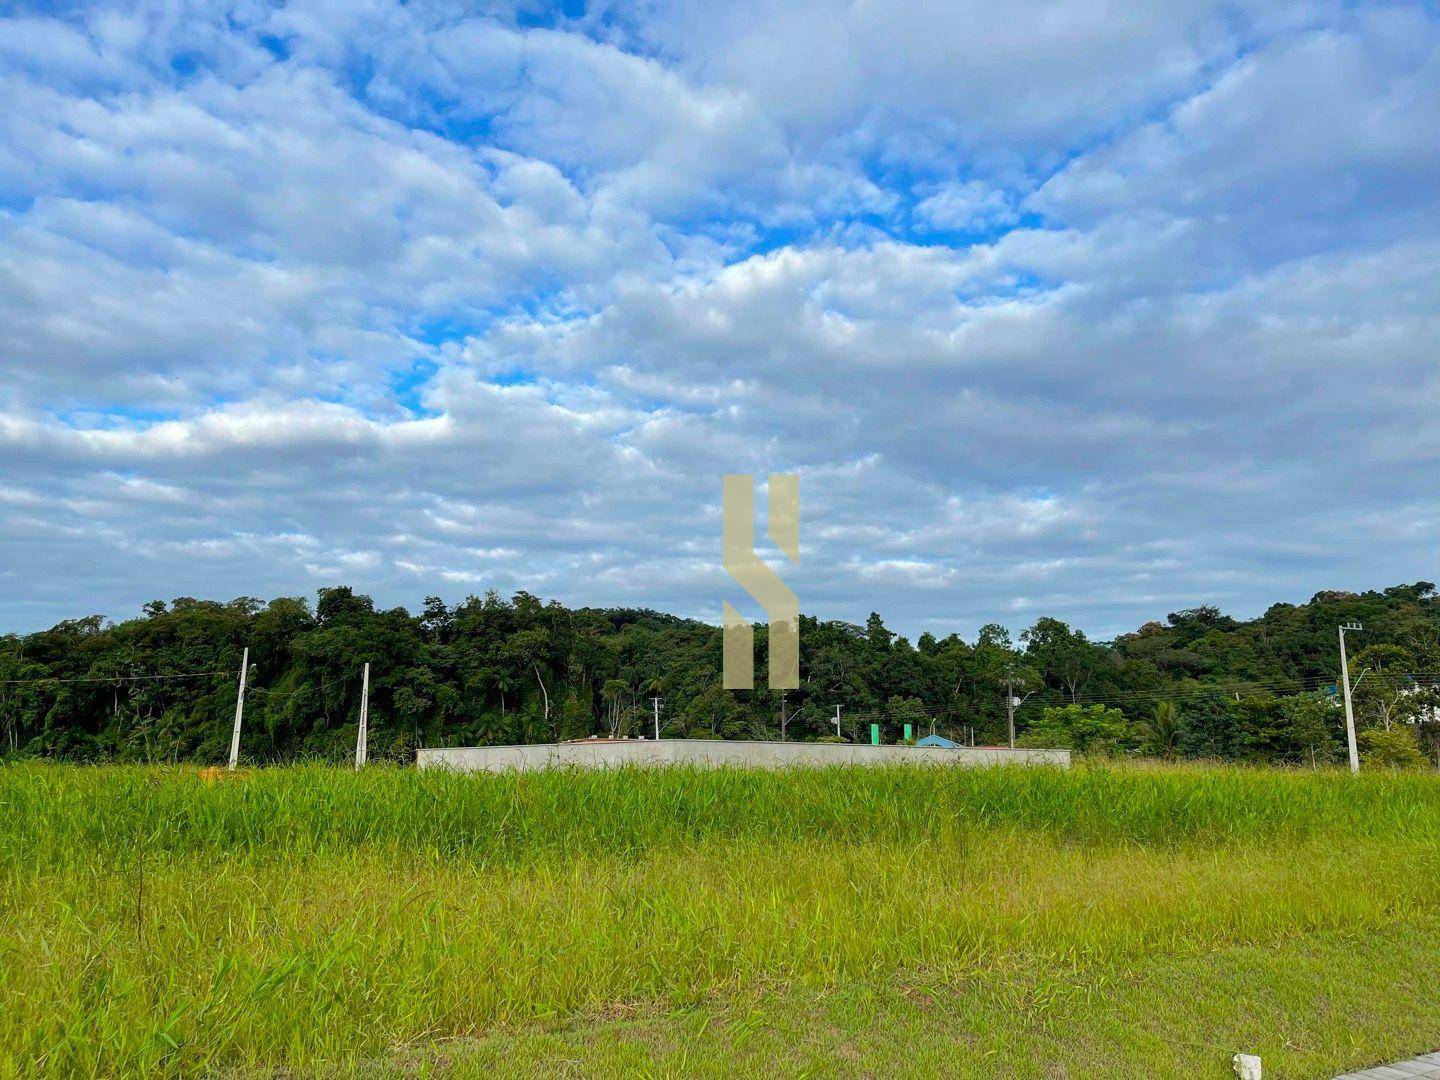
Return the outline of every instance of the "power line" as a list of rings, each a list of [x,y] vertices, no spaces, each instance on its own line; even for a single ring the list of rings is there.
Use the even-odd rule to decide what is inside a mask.
[[[0,685],[28,685],[44,683],[52,684],[117,683],[171,680],[215,676],[228,676],[234,673],[226,671],[208,671],[160,675],[114,676],[102,677],[39,677],[31,679],[12,679],[0,680]]]
[[[59,677],[44,676],[27,679],[0,679],[0,686],[51,684],[105,684],[162,681],[209,677],[236,677],[233,671],[199,671],[183,673],[121,676]],[[323,690],[339,684],[342,680],[329,680],[316,686],[304,687],[282,695],[286,697]],[[246,693],[273,695],[279,691],[253,686],[246,686]]]
[[[1226,683],[1200,684],[1162,689],[1119,691],[1101,694],[1079,695],[1075,699],[1062,701],[1060,707],[1071,704],[1123,704],[1129,702],[1151,703],[1158,700],[1252,693],[1304,693],[1335,685],[1338,679],[1327,676],[1304,676],[1299,677]],[[1416,672],[1408,673],[1368,671],[1366,678],[1384,681],[1396,688],[1433,688],[1440,684],[1440,672]],[[942,722],[976,714],[976,705],[952,704],[921,710],[927,720]],[[889,719],[897,714],[897,710],[881,707],[847,712],[846,719],[857,724]]]
[[[280,700],[286,700],[302,694],[322,691],[347,680],[341,679],[327,681],[315,686],[304,687],[282,694],[276,690],[252,686],[248,687],[246,692],[274,696],[278,695]]]
[[[1226,685],[1213,684],[1140,691],[1118,691],[1107,694],[1083,695],[1065,704],[1114,704],[1137,700],[1162,700],[1180,697],[1204,696],[1218,693],[1223,695],[1253,693],[1307,693],[1337,685],[1339,681],[1337,677],[1321,676],[1290,680],[1261,681]],[[1376,672],[1365,672],[1372,682],[1381,681],[1398,688],[1413,686],[1418,688],[1431,687],[1440,676],[1423,676],[1427,681],[1421,682],[1419,676],[1405,676]]]

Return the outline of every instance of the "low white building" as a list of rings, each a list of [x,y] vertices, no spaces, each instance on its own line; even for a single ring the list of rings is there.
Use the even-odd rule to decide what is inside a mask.
[[[572,742],[528,745],[423,749],[417,751],[417,767],[472,771],[530,770],[557,767],[609,767],[631,765],[687,765],[703,767],[737,767],[778,768],[801,766],[920,764],[967,766],[988,766],[1014,764],[1069,767],[1070,751],[1064,750],[852,744],[805,742],[733,741],[678,739],[595,739]]]

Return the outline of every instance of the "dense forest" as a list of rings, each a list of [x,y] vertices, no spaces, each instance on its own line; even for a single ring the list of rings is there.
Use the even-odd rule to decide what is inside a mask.
[[[419,613],[381,609],[347,587],[322,589],[314,606],[303,599],[151,602],[140,618],[109,625],[100,615],[63,622],[48,631],[0,637],[0,757],[49,756],[78,760],[221,762],[227,752],[243,648],[250,649],[243,752],[249,762],[342,757],[354,752],[363,664],[371,663],[370,754],[405,759],[416,746],[495,744],[652,733],[657,704],[665,737],[831,739],[854,740],[867,740],[872,722],[893,742],[905,729],[997,745],[1007,740],[1007,702],[1023,745],[1061,745],[1085,752],[1312,764],[1337,760],[1344,752],[1336,626],[1363,622],[1348,642],[1361,747],[1372,762],[1421,765],[1437,759],[1440,601],[1429,581],[1367,593],[1321,592],[1305,605],[1276,604],[1255,620],[1238,621],[1209,606],[1179,611],[1110,642],[1095,642],[1058,619],[1041,618],[1014,638],[1002,625],[985,625],[973,641],[922,634],[915,643],[891,632],[876,613],[863,626],[802,616],[800,690],[727,692],[720,686],[720,628],[647,610],[572,609],[528,595],[471,597],[452,607],[432,597]],[[764,686],[765,631],[756,627],[757,686]]]

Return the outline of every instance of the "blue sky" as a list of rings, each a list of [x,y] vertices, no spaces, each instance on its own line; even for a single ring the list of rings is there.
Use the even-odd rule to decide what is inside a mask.
[[[722,598],[756,614],[719,571],[719,480],[725,472],[801,474],[802,563],[779,565],[810,613],[859,621],[874,608],[909,635],[1060,616],[1102,638],[1201,602],[1246,615],[1317,592],[1435,578],[1440,325],[1440,18],[1432,5],[1316,3],[768,4],[471,5],[321,2],[8,6],[0,40],[0,627],[25,631],[95,611],[122,618],[153,597],[305,594],[345,582],[390,605],[522,588],[572,604],[638,605],[717,620]]]

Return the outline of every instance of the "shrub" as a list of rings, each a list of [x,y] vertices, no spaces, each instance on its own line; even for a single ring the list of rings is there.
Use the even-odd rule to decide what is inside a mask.
[[[1415,732],[1410,727],[1396,726],[1389,729],[1373,728],[1359,733],[1358,740],[1364,763],[1368,766],[1401,769],[1423,769],[1429,766],[1428,760],[1420,749]]]

